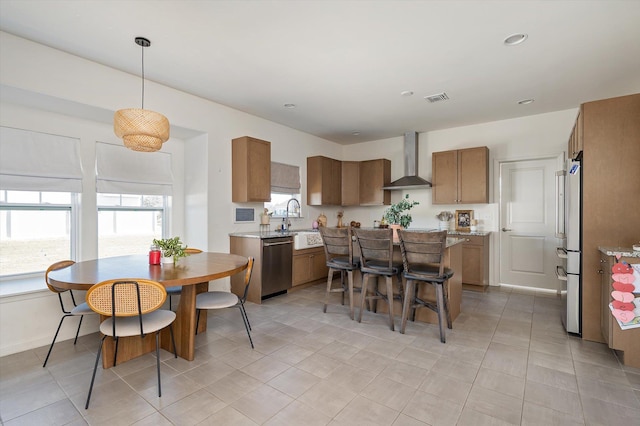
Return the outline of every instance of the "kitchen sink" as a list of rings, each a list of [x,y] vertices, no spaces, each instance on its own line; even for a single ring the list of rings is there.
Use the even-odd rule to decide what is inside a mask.
[[[323,245],[322,239],[320,233],[317,231],[292,231],[297,233],[294,236],[294,249],[299,250],[316,247],[322,247]]]

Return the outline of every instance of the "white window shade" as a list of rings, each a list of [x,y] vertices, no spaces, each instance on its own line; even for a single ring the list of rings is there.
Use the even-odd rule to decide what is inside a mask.
[[[8,190],[52,191],[59,192],[82,192],[82,171],[80,153],[80,139],[6,127],[0,127],[0,188]]]
[[[115,145],[98,142],[96,148],[97,192],[102,193],[157,195],[172,195],[173,176],[171,170],[171,155],[163,152],[136,152],[119,145]]]
[[[271,192],[277,193],[294,194],[300,192],[300,178],[299,167],[275,162],[271,162]]]

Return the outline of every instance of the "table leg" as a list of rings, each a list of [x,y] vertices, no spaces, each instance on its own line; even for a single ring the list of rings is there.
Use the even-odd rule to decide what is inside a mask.
[[[182,287],[179,304],[176,313],[176,319],[173,324],[173,330],[176,344],[176,348],[179,356],[189,361],[193,361],[195,354],[195,335],[196,327],[195,304],[197,294],[208,291],[208,282],[192,285],[187,285]],[[161,347],[169,352],[173,352],[169,330],[166,329],[161,332]],[[206,315],[203,314],[200,319],[199,328],[199,332],[206,331]]]

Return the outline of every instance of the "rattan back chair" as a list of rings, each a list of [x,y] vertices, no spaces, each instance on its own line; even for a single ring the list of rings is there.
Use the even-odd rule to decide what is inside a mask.
[[[212,291],[200,293],[196,296],[196,334],[198,329],[201,311],[204,310],[221,309],[231,307],[237,307],[240,311],[243,321],[252,348],[253,350],[254,346],[250,332],[251,328],[244,304],[246,300],[251,280],[254,263],[254,258],[249,256],[247,268],[245,271],[245,275],[243,296],[239,297],[235,294],[231,292],[221,291]]]
[[[86,297],[87,303],[92,310],[101,315],[109,317],[100,324],[100,330],[103,335],[96,357],[93,373],[85,407],[88,408],[103,344],[106,337],[111,336],[116,341],[114,356],[114,366],[116,365],[118,349],[118,337],[140,336],[143,340],[148,333],[155,333],[156,347],[156,356],[158,383],[158,396],[161,397],[160,356],[159,349],[159,331],[169,326],[175,357],[177,357],[175,342],[171,325],[176,318],[176,314],[172,311],[159,309],[165,302],[167,294],[164,286],[158,282],[144,279],[126,280],[116,280],[105,281],[96,284],[89,289]]]
[[[401,275],[403,268],[402,262],[393,260],[393,230],[389,228],[385,229],[366,229],[353,228],[360,254],[362,281],[362,291],[360,311],[358,321],[361,322],[366,299],[375,304],[380,299],[387,302],[389,315],[390,329],[394,331],[394,317],[393,308],[394,298],[402,301],[404,292]],[[377,277],[385,277],[386,293],[378,291]],[[372,294],[368,294],[369,281],[372,277],[375,283],[372,289]],[[398,293],[394,293],[393,278],[396,277]]]
[[[452,329],[452,324],[448,306],[448,298],[446,282],[455,272],[444,266],[444,258],[446,247],[447,231],[432,232],[399,230],[398,232],[404,267],[404,276],[408,282],[403,307],[400,333],[404,333],[410,310],[413,318],[415,314],[415,309],[419,307],[426,307],[437,313],[440,331],[440,339],[442,343],[446,342],[444,323],[445,317],[448,328]],[[420,299],[417,294],[418,290],[417,286],[421,283],[427,283],[435,286],[436,298],[435,304],[431,301]]]
[[[326,261],[326,266],[329,267],[323,312],[326,313],[329,300],[331,293],[337,292],[341,293],[342,299],[342,305],[344,305],[344,295],[348,292],[349,298],[350,318],[354,320],[354,291],[360,291],[360,289],[354,289],[353,280],[353,271],[360,268],[360,259],[353,256],[353,245],[351,228],[338,228],[320,227],[320,233],[322,237]],[[333,276],[336,271],[340,271],[341,285],[339,288],[332,288],[333,282]]]
[[[86,314],[95,314],[88,306],[86,302],[77,304],[72,290],[62,289],[54,287],[49,280],[49,272],[65,268],[76,263],[72,260],[65,260],[63,261],[57,262],[48,267],[45,274],[45,282],[50,291],[57,294],[63,315],[60,320],[56,331],[46,356],[43,366],[44,368],[46,366],[64,320],[69,317],[75,316],[80,318],[74,341],[74,345],[76,344],[83,319]],[[64,293],[68,293],[72,306],[66,306],[63,297]]]
[[[181,294],[182,286],[172,286],[166,288],[169,300],[169,306],[171,310],[172,308],[172,296],[177,296]],[[202,253],[202,250],[195,248],[187,248],[183,251],[189,255],[195,254]]]

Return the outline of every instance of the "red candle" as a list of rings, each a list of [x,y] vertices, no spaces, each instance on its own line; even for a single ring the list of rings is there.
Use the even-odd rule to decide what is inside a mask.
[[[156,265],[160,264],[161,256],[161,251],[156,247],[152,246],[150,251],[149,254],[149,264],[152,265]]]

